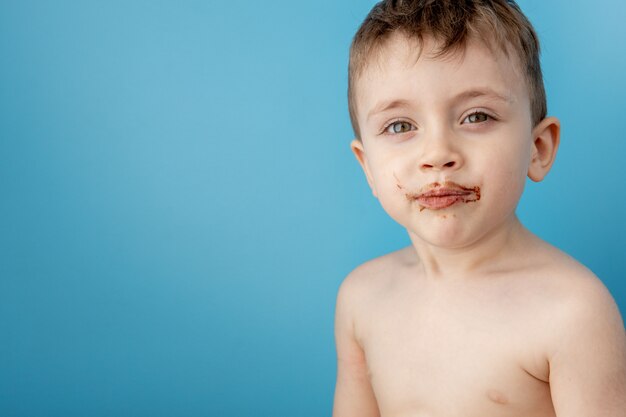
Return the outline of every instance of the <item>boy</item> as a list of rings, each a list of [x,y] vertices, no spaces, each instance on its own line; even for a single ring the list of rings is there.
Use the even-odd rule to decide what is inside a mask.
[[[350,51],[349,78],[350,115],[356,137],[351,146],[373,193],[388,214],[406,229],[413,245],[363,264],[348,275],[339,289],[336,312],[336,337],[338,368],[333,415],[337,417],[402,416],[455,417],[509,416],[514,417],[626,417],[626,334],[617,305],[602,282],[581,264],[528,231],[514,214],[527,177],[540,182],[551,168],[559,143],[560,121],[548,116],[539,60],[539,44],[533,28],[513,0],[402,0],[377,3],[355,36]]]

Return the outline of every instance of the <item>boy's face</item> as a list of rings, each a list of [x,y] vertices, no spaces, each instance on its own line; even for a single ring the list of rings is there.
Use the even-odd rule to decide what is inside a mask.
[[[464,54],[432,59],[434,43],[425,38],[423,53],[416,63],[418,44],[396,33],[387,42],[379,58],[371,62],[356,83],[356,107],[362,142],[356,140],[350,145],[366,174],[372,191],[388,214],[411,233],[437,246],[460,247],[473,243],[505,222],[512,220],[528,174],[533,138],[528,91],[517,62],[500,55],[494,56],[487,47],[476,41],[469,41]],[[431,196],[423,194],[431,190]]]

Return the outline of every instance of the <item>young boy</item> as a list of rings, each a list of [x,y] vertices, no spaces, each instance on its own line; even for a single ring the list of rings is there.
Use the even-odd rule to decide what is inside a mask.
[[[348,275],[339,289],[336,312],[337,380],[333,416],[524,417],[626,417],[626,335],[617,304],[601,281],[584,266],[528,231],[514,214],[527,177],[541,182],[552,166],[559,143],[560,121],[546,115],[546,102],[539,60],[539,44],[534,30],[513,0],[399,0],[377,3],[361,26],[351,45],[349,71],[349,105],[356,138],[350,145],[376,198],[391,217],[406,228],[413,245],[361,265]]]

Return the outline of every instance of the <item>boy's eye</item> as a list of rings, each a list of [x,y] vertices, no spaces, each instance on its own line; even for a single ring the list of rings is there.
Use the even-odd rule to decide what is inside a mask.
[[[404,121],[397,121],[390,124],[385,128],[385,132],[391,134],[395,134],[404,133],[413,130],[415,130],[411,123]]]
[[[485,122],[492,117],[487,114],[483,112],[474,112],[466,117],[463,122],[465,123],[467,121],[471,124]]]

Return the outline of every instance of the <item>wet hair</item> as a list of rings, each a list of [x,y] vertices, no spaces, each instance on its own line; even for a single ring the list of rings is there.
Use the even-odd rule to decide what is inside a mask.
[[[355,136],[359,140],[361,136],[356,116],[355,84],[373,57],[379,54],[392,34],[399,33],[423,45],[425,36],[434,39],[438,46],[434,58],[465,51],[468,40],[477,39],[481,41],[492,51],[497,47],[509,58],[511,53],[517,56],[529,93],[533,127],[547,116],[547,106],[540,61],[540,47],[538,38],[533,27],[514,0],[385,0],[376,4],[369,13],[354,36],[350,49],[348,75],[348,101],[350,117]]]

